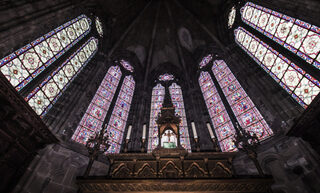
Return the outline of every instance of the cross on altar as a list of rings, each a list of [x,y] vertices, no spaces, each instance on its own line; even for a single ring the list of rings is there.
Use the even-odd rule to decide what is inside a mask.
[[[168,142],[170,142],[170,137],[173,136],[172,133],[172,131],[168,130],[168,133],[166,133],[163,135],[168,137]]]

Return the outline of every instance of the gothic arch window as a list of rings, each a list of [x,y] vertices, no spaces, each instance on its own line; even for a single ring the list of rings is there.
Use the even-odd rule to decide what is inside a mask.
[[[310,64],[320,70],[320,28],[316,26],[294,18],[288,16],[255,4],[248,2],[241,10],[241,17],[244,23],[245,23],[276,42],[289,50],[303,59]]]
[[[41,116],[41,117],[45,115],[48,111],[61,95],[63,92],[81,71],[96,53],[97,49],[98,40],[94,38],[91,38],[84,44],[74,53],[66,60],[54,71],[38,86],[30,93],[28,95],[25,99],[37,114]]]
[[[235,151],[236,149],[232,141],[234,137],[232,137],[235,133],[235,129],[225,108],[219,95],[211,77],[208,72],[202,71],[199,78],[199,84],[204,97],[207,108],[216,133],[219,141],[220,146],[222,151],[225,152]]]
[[[268,45],[246,30],[240,27],[235,30],[235,41],[243,50],[247,52],[249,56],[255,60],[268,74],[290,94],[300,105],[306,108],[318,94],[320,91],[320,85],[319,81],[314,78],[302,69]]]
[[[34,41],[0,60],[0,70],[5,76],[16,90],[19,91],[23,88],[68,50],[73,46],[86,35],[90,32],[91,27],[91,21],[88,17],[84,15],[80,15],[80,16],[60,26],[46,34],[40,37]]]
[[[114,95],[119,83],[122,74],[119,65],[110,67],[91,102],[84,115],[72,137],[72,139],[79,143],[85,144],[88,138],[96,132],[100,131]]]
[[[156,118],[157,118],[163,103],[165,92],[165,88],[159,83],[154,87],[152,91],[151,108],[150,114],[148,142],[148,152],[150,152],[157,147],[158,143],[158,128],[156,122]]]
[[[110,153],[118,153],[120,152],[121,144],[123,137],[126,124],[130,109],[132,99],[134,92],[135,86],[135,82],[132,76],[133,75],[130,75],[125,77],[119,94],[108,125],[107,129],[107,133],[109,134],[111,141],[110,140],[110,145],[111,145],[107,152]]]
[[[112,102],[120,81],[123,76],[119,66],[111,66],[108,71],[101,83],[97,91],[78,126],[72,137],[72,139],[79,143],[85,144],[89,137],[97,133],[101,130],[102,126],[110,107],[111,102]],[[123,78],[123,81],[108,124],[106,131],[110,138],[110,147],[106,153],[119,153],[123,136],[124,131],[129,112],[134,91],[135,87],[135,82],[132,75],[128,75]],[[123,62],[118,63],[125,69],[134,69],[127,61],[125,66]]]
[[[97,17],[96,16],[95,21],[96,29],[100,37],[103,37],[103,29],[102,24],[99,18]]]
[[[241,127],[251,133],[255,133],[261,141],[271,136],[273,133],[272,131],[254,104],[243,89],[229,68],[223,60],[216,60],[212,62],[212,71],[217,83],[215,85],[209,72],[202,71],[199,78],[199,84],[201,88],[211,119],[213,125],[222,151],[233,151],[237,150],[233,143],[233,136],[236,131],[231,121],[230,116],[234,115]],[[226,103],[232,108],[232,112],[228,112],[225,107]],[[217,90],[217,85],[222,91],[224,96],[220,96]],[[227,102],[223,103],[222,98],[226,99]]]
[[[159,113],[164,99],[165,91],[165,87],[159,83],[153,88],[152,93],[151,106],[149,126],[148,152],[150,152],[157,147],[159,142],[158,139],[158,128],[156,122]],[[190,152],[191,152],[191,149],[188,129],[187,125],[187,121],[185,111],[184,104],[181,87],[174,82],[169,86],[169,90],[173,104],[175,108],[176,113],[181,117],[181,122],[179,126],[180,130],[180,142],[182,146]],[[160,75],[158,79],[161,82],[170,81],[174,81],[175,77],[173,75],[166,73],[167,74]]]

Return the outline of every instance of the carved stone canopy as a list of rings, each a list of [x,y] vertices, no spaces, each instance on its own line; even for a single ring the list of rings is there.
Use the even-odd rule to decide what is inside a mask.
[[[159,141],[161,141],[161,138],[165,131],[169,130],[173,131],[173,132],[177,137],[178,142],[178,146],[180,146],[179,123],[180,125],[181,119],[175,112],[175,108],[171,100],[170,94],[167,87],[166,89],[165,87],[165,98],[162,106],[161,111],[158,117],[156,122],[158,125],[158,133]]]

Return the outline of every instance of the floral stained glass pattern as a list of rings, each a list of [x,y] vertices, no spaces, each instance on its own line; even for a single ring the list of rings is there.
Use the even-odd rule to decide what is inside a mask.
[[[236,151],[237,150],[233,142],[233,136],[235,133],[235,129],[226,110],[220,97],[209,73],[203,71],[200,75],[199,80],[199,84],[205,100],[207,108],[209,112],[210,117],[216,132],[221,149],[224,152]]]
[[[286,48],[317,68],[320,69],[320,28],[300,20],[285,15],[260,6],[249,2],[241,9],[241,16],[243,21],[250,26]]]
[[[235,115],[241,127],[250,132],[251,133],[255,133],[259,138],[261,140],[265,139],[271,136],[273,133],[272,131],[260,113],[246,93],[241,86],[232,73],[229,68],[223,60],[217,60],[213,62],[212,69],[213,73],[217,79],[218,82],[223,91],[224,95],[226,96],[227,100],[231,107],[233,112]]]
[[[30,93],[28,95],[25,99],[38,115],[44,116],[60,96],[63,92],[83,68],[91,59],[97,51],[97,46],[98,40],[94,38],[91,38],[84,44],[73,54],[64,62],[53,72],[37,87]],[[86,48],[90,49],[90,54],[81,62],[79,59],[81,51]]]
[[[237,28],[235,31],[235,40],[238,45],[245,51],[281,86],[302,106],[306,108],[319,93],[320,91],[320,82],[308,74],[302,69],[282,55],[280,54],[271,47],[241,27]],[[245,42],[249,37],[255,40],[254,45],[258,49],[248,49],[253,45],[253,40],[248,47],[245,46]]]
[[[0,70],[5,76],[16,90],[20,91],[24,87],[63,54],[86,35],[90,32],[91,21],[86,15],[82,15],[60,26],[48,33],[42,36],[29,44],[9,55],[0,60]],[[78,25],[79,30],[81,33],[76,34],[73,26]]]
[[[150,152],[157,147],[158,143],[158,128],[156,122],[156,120],[161,109],[165,94],[165,88],[159,83],[153,88],[152,92],[151,107],[150,116],[148,142],[148,152]]]
[[[108,71],[101,83],[95,95],[86,111],[85,115],[84,115],[72,137],[72,139],[79,143],[85,144],[88,139],[91,135],[96,133],[100,131],[103,124],[103,122],[108,111],[112,100],[119,83],[122,74],[118,66],[111,66]]]
[[[175,83],[174,83],[169,87],[169,91],[171,96],[172,102],[175,107],[176,114],[178,114],[181,118],[181,122],[179,126],[180,138],[180,143],[182,147],[183,147],[190,152],[191,152],[191,149],[189,135],[187,124],[187,121],[185,111],[183,97],[181,87]]]
[[[125,77],[119,94],[108,125],[106,134],[107,132],[108,136],[109,134],[111,147],[108,149],[107,153],[119,153],[120,151],[123,136],[131,104],[131,102],[134,92],[135,86],[135,82],[132,76],[131,75]]]

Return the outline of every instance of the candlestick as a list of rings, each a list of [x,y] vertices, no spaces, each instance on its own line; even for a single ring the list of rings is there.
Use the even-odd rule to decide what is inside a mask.
[[[210,134],[210,136],[212,139],[215,138],[213,131],[211,127],[210,123],[207,123],[207,127]]]
[[[142,139],[146,139],[146,124],[144,124],[143,127]]]
[[[132,126],[133,125],[129,125],[126,139],[129,140],[130,138]]]
[[[191,122],[192,129],[194,137],[194,138],[198,138],[195,126],[195,123],[193,122]]]

